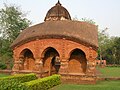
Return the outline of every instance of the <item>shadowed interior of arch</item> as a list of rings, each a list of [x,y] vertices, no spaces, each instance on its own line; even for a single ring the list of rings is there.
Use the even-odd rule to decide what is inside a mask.
[[[34,70],[35,66],[35,60],[33,54],[29,49],[26,49],[22,51],[22,54],[23,58],[22,63],[21,70],[26,70],[30,71]]]
[[[43,66],[44,72],[48,72],[49,75],[55,74],[59,72],[60,65],[59,58],[59,53],[53,48],[47,48],[46,53],[45,51],[43,62]]]
[[[70,57],[68,65],[68,72],[71,73],[75,73],[82,74],[83,73],[84,74],[86,72],[87,62],[85,54],[82,50],[78,49],[74,49],[71,54]]]

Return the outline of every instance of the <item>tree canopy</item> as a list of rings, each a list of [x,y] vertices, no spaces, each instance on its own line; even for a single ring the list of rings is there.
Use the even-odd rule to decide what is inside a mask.
[[[99,30],[98,37],[99,46],[98,51],[98,59],[103,60],[103,59],[107,61],[107,64],[120,64],[120,37],[109,37],[105,30],[103,30],[100,32]]]
[[[15,41],[15,38],[19,35],[20,31],[24,29],[29,26],[30,22],[26,17],[25,19],[25,14],[22,13],[22,11],[20,11],[19,7],[13,6],[9,6],[5,4],[4,6],[6,6],[0,10],[0,31],[2,35],[3,38],[9,40],[11,43],[14,39]]]
[[[26,16],[20,9],[20,8],[14,5],[8,5],[4,4],[4,6],[1,10],[0,8],[0,61],[3,62],[7,61],[8,59],[12,58],[12,50],[10,48],[11,43],[13,42],[23,29],[27,28],[31,23],[27,18],[24,17]]]

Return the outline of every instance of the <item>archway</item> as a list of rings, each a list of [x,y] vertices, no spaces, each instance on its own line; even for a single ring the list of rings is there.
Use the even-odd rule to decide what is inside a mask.
[[[44,53],[43,64],[44,72],[48,72],[49,75],[56,74],[59,72],[60,65],[59,54],[56,49],[55,49],[51,47],[50,47],[46,49]]]
[[[85,54],[82,50],[78,49],[73,49],[75,50],[71,50],[73,51],[71,52],[69,61],[68,66],[68,71],[69,73],[73,73],[84,74],[86,72],[87,62]]]
[[[21,53],[20,57],[21,55],[23,59],[22,63],[23,61],[22,66],[22,70],[27,70],[31,71],[34,70],[35,64],[35,60],[32,52],[30,52],[32,51],[28,49],[24,49]]]

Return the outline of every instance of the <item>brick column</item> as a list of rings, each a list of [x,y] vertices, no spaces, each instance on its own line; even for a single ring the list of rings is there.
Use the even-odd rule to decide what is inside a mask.
[[[89,60],[87,62],[87,67],[86,74],[89,76],[95,76],[95,59],[91,58],[89,58]]]
[[[60,74],[64,74],[68,73],[68,59],[65,59],[65,58],[61,60],[61,64],[59,72]]]
[[[35,61],[35,71],[37,71],[41,72],[42,69],[41,69],[43,66],[42,58],[37,58]]]
[[[23,70],[24,68],[24,57],[20,57],[19,60],[19,70]]]
[[[35,72],[36,70],[39,74],[36,76],[41,77],[42,77],[43,67],[43,58],[37,58],[35,62]]]
[[[14,65],[12,69],[12,74],[14,74],[19,73],[20,67],[20,61],[14,61]]]
[[[87,58],[87,67],[86,74],[89,76],[95,76],[95,71],[96,73],[95,69],[96,71],[96,63],[95,63],[97,55],[96,52],[91,48],[93,47],[89,47],[89,53],[86,58]]]

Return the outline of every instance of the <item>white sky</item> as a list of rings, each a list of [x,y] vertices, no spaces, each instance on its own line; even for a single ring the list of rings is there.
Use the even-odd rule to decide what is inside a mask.
[[[119,36],[120,38],[120,0],[60,0],[61,4],[68,10],[72,18],[77,17],[78,19],[85,18],[85,17],[88,18],[92,19],[97,23],[95,24],[99,25],[99,29],[109,28],[107,32],[108,32],[110,36]],[[11,4],[15,4],[16,6],[20,6],[21,10],[24,12],[29,12],[27,16],[28,19],[32,21],[33,25],[39,23],[43,22],[45,17],[48,10],[57,3],[57,0],[0,0],[0,7],[1,9],[4,5],[3,3]]]

